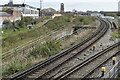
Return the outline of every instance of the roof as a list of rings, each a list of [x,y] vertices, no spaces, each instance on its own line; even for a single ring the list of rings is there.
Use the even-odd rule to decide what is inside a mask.
[[[25,4],[13,4],[12,7],[18,7],[22,6],[20,7],[29,6],[31,8],[38,9],[35,7],[33,7],[29,5]],[[4,5],[0,5],[0,7],[6,7],[10,5],[6,4]]]
[[[4,17],[5,16],[12,16],[12,15],[5,12],[0,12],[0,16]]]

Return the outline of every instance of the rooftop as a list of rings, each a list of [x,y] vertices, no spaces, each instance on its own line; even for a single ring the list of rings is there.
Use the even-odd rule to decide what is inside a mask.
[[[25,4],[13,4],[12,7],[22,7],[29,6],[31,8],[38,9],[35,7],[33,7],[29,5]],[[3,5],[0,5],[0,7],[9,7],[9,5],[7,4]]]

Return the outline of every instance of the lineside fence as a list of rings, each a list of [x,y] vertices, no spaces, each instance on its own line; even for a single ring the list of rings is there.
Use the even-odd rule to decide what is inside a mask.
[[[104,77],[107,78],[115,78],[119,75],[117,74],[120,74],[120,59],[114,66]]]

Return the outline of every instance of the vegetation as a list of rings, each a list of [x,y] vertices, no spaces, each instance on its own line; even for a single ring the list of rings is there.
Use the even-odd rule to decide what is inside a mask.
[[[60,45],[59,41],[54,40],[50,41],[46,42],[47,43],[42,45],[44,46],[38,46],[37,48],[33,49],[33,51],[28,55],[31,56],[37,57],[39,54],[39,56],[42,55],[42,57],[49,57],[59,52],[60,52]]]
[[[2,36],[2,42],[3,40],[2,45],[3,52],[5,50],[6,50],[16,47],[16,45],[20,45],[20,44],[33,38],[35,38],[45,33],[42,32],[46,32],[49,30],[45,27],[39,27],[43,25],[42,24],[46,22],[46,21],[50,19],[49,17],[45,17],[38,19],[33,19],[33,21],[31,20],[30,19],[29,21],[30,17],[25,17],[24,21],[20,20],[16,21],[17,22],[4,21],[5,25],[8,25],[3,28],[4,34],[0,35]],[[28,27],[26,26],[24,26],[32,22],[34,21],[34,25],[33,25],[32,29],[28,29]],[[25,24],[22,23],[26,20],[27,20],[28,19],[28,21],[30,22],[26,22]],[[14,26],[11,24],[13,23],[17,23],[15,24],[14,25]]]
[[[81,38],[76,38],[75,41],[69,42],[70,39],[73,39],[74,35],[68,35],[64,37],[62,41],[62,39],[60,40],[50,40],[46,42],[46,43],[42,45],[38,45],[38,46],[34,48],[34,50],[29,53],[25,56],[24,54],[24,56],[20,55],[17,59],[17,57],[7,65],[3,68],[3,74],[4,78],[6,76],[8,76],[19,71],[21,71],[25,69],[30,67],[31,66],[36,63],[44,60],[48,58],[53,55],[55,55],[55,54],[60,52],[60,51],[70,47],[79,41],[81,40],[79,39],[83,40],[82,36]],[[62,47],[60,47],[66,43],[70,44],[69,45]],[[89,35],[85,34],[83,37],[85,38],[85,37]]]
[[[85,25],[89,25],[92,21],[95,21],[95,18],[91,17],[80,16],[82,17],[78,17],[74,19],[73,18],[73,23],[76,24],[77,24],[77,26]]]
[[[12,30],[14,29],[27,28],[27,25],[31,24],[32,25],[38,24],[39,22],[43,22],[45,20],[51,18],[49,17],[44,17],[36,19],[34,19],[31,17],[25,17],[21,16],[21,20],[19,20],[12,22],[7,20],[3,21],[3,25],[4,25],[3,29],[4,31],[9,29],[9,30],[13,29]]]
[[[6,12],[12,15],[13,13],[13,8],[3,8],[2,11],[5,12]]]
[[[55,9],[51,8],[45,8],[47,9],[42,9],[42,13],[47,14],[52,14],[57,12]]]
[[[120,29],[120,19],[118,19],[118,26]]]
[[[48,17],[46,17],[42,19],[38,19],[36,20],[29,18],[31,17],[26,17],[21,20],[22,21],[17,21],[14,23],[18,22],[19,24],[20,25],[16,25],[16,23],[14,28],[4,29],[4,34],[2,35],[3,37],[3,41],[2,45],[3,51],[6,51],[17,46],[30,40],[38,37],[51,31],[52,30],[57,29],[61,27],[67,27],[67,25],[72,24],[77,25],[75,26],[83,25],[94,24],[95,22],[95,18],[91,17],[80,16],[76,16],[69,14],[71,15],[64,15],[60,17],[55,17],[55,19],[49,21],[49,23],[48,21],[46,25],[43,25],[43,27],[39,27],[41,23],[38,23],[39,22],[45,21],[45,20],[50,18]],[[33,28],[35,29],[30,30],[25,26],[23,26],[31,23],[34,23],[32,22],[36,23],[33,27]],[[25,24],[22,23],[25,22]],[[36,28],[34,28],[34,27],[38,27]],[[14,30],[15,28],[15,32]]]
[[[106,16],[111,16],[117,18],[117,15],[115,14],[109,13],[103,14]]]
[[[115,80],[120,80],[120,74],[119,74]]]
[[[109,40],[115,40],[116,38],[120,38],[120,30],[119,32],[120,28],[120,19],[116,19],[115,21],[118,21],[118,29],[113,31],[113,33],[111,35],[111,39]],[[118,17],[120,15],[117,14],[116,16]]]
[[[120,38],[120,32],[119,31],[115,31],[110,35],[112,36],[110,40],[115,40],[116,38]]]
[[[32,52],[28,54],[28,56],[16,59],[14,60],[16,61],[14,61],[9,64],[4,68],[3,69],[3,76],[7,76],[17,72],[25,69],[29,67],[34,64],[35,64],[33,60],[35,59],[33,58],[36,58],[41,55],[42,55],[42,57],[52,56],[53,55],[59,52],[60,52],[60,46],[59,41],[54,40],[52,41],[48,41],[44,44],[40,46],[37,46]]]

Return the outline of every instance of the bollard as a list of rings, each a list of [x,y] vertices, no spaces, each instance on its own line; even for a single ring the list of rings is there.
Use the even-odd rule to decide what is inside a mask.
[[[94,44],[93,47],[93,51],[95,51],[96,46]]]
[[[116,59],[116,57],[112,57],[113,65],[115,65]]]
[[[101,42],[100,47],[102,47],[102,43]]]
[[[101,77],[103,77],[106,70],[107,69],[103,66],[102,68],[101,66],[101,73],[102,71]]]

